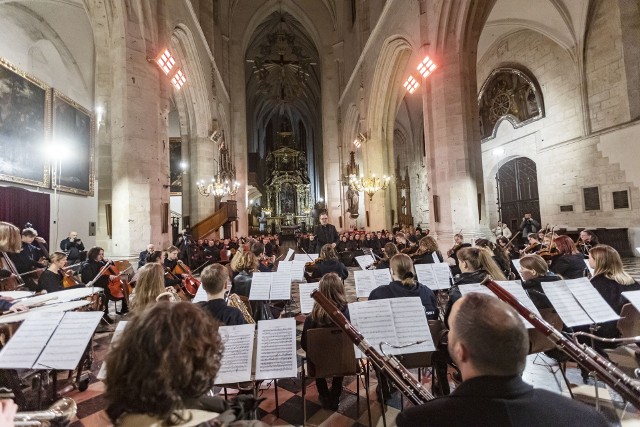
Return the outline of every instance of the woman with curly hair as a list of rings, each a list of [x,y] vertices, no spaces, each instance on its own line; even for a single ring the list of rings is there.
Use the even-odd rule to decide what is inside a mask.
[[[183,424],[208,426],[210,421],[227,407],[218,399],[202,398],[212,388],[220,363],[222,345],[218,331],[219,324],[197,306],[191,304],[159,302],[134,315],[106,358],[107,375],[106,382],[107,413],[116,426],[149,426],[153,425],[178,426]]]

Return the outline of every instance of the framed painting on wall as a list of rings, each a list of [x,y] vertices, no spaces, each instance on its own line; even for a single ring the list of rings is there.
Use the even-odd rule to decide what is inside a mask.
[[[0,180],[43,187],[49,187],[49,163],[44,149],[50,127],[50,112],[51,96],[47,85],[17,68],[4,60],[0,58]]]
[[[95,118],[88,110],[55,89],[53,95],[52,118],[52,143],[57,147],[63,147],[65,154],[57,161],[52,164],[53,184],[59,190],[89,196],[94,195],[94,152]]]

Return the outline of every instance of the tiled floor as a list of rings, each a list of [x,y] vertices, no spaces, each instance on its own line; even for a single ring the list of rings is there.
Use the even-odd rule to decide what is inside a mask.
[[[320,409],[315,384],[310,381],[307,386],[307,424],[323,426],[358,426],[369,425],[364,390],[360,388],[360,402],[358,406],[355,394],[356,384],[354,377],[347,377],[344,385],[350,392],[344,392],[337,412]],[[259,394],[267,399],[261,404],[258,416],[265,422],[272,425],[302,425],[302,408],[301,385],[299,379],[286,379],[278,381],[279,411],[276,411],[274,388],[273,383]],[[78,402],[78,414],[72,426],[104,426],[110,424],[103,410],[106,405],[103,394],[103,383],[97,380],[94,376],[88,390],[81,392],[75,391],[67,394]],[[568,395],[567,389],[560,374],[555,367],[549,367],[551,360],[543,356],[531,355],[528,360],[527,368],[524,375],[525,380],[537,387],[544,388]],[[625,413],[621,402],[616,402],[613,408],[605,404],[603,411],[617,425],[623,419],[622,425],[637,425],[640,421],[637,411],[629,407]],[[95,345],[95,358],[93,369],[94,375],[99,370],[107,350],[111,332],[96,334]],[[373,425],[382,425],[381,406],[376,400],[374,391],[376,383],[375,375],[372,374],[370,399]],[[400,399],[396,398],[386,410],[387,425],[392,426],[400,407]],[[640,279],[640,259],[625,260],[625,267],[635,277]],[[572,383],[578,384],[582,383],[579,371],[574,364],[569,364],[568,375]],[[345,283],[349,301],[355,301],[355,290],[352,272]],[[298,325],[298,339],[301,331],[304,316],[299,314],[299,307],[295,303],[291,308]],[[297,290],[294,285],[294,297],[297,301]],[[586,392],[592,391],[594,387],[587,387]],[[298,350],[299,355],[303,355],[304,351]],[[428,376],[424,381],[429,385]],[[605,392],[601,385],[600,393]]]

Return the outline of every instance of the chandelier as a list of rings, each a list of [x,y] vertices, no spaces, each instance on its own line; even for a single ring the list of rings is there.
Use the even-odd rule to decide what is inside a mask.
[[[262,209],[262,211],[266,217],[271,216],[272,212],[271,208],[266,207]]]
[[[366,176],[360,175],[359,177],[352,173],[349,177],[349,184],[354,186],[357,191],[366,193],[369,197],[370,202],[371,201],[375,193],[381,190],[386,190],[391,182],[391,177],[384,175],[381,177],[376,176],[376,174],[371,174],[370,176]]]
[[[208,185],[203,179],[196,183],[199,194],[206,197],[213,196],[219,198],[236,195],[241,184],[235,178],[235,168],[231,162],[229,152],[222,133],[218,143],[219,147],[220,161],[214,160],[218,165],[218,173],[212,179]]]

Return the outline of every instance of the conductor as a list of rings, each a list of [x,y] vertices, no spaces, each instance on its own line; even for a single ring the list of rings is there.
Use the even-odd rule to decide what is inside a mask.
[[[320,220],[320,225],[316,226],[314,232],[316,236],[317,246],[320,247],[324,246],[326,244],[331,244],[334,248],[339,241],[339,237],[338,233],[334,225],[328,223],[328,214],[326,210],[321,211],[319,218]]]
[[[505,303],[494,297],[478,293],[470,293],[456,302],[452,310],[449,321],[448,349],[451,357],[461,371],[463,383],[448,396],[435,399],[421,405],[404,410],[398,415],[396,422],[399,427],[421,425],[454,427],[459,426],[548,426],[552,425],[603,427],[609,425],[601,414],[585,404],[564,397],[549,391],[534,388],[522,380],[521,375],[525,367],[529,344],[528,333],[515,311]]]

